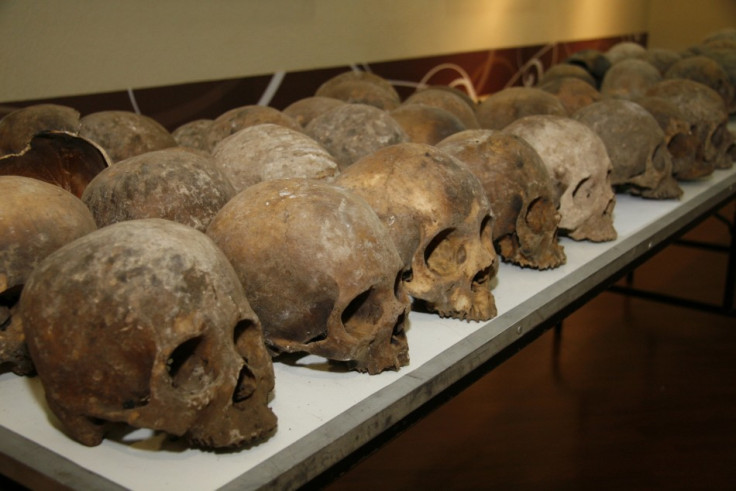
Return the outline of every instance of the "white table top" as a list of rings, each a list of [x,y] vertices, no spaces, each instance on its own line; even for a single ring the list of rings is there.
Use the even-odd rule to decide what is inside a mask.
[[[330,371],[322,359],[310,355],[299,360],[297,367],[275,362],[276,386],[272,407],[279,420],[277,433],[261,445],[234,453],[214,453],[177,447],[162,435],[143,430],[104,440],[99,447],[87,448],[71,440],[60,431],[60,426],[46,406],[39,379],[18,377],[10,373],[0,374],[0,457],[0,473],[13,459],[67,486],[102,489],[151,489],[162,490],[275,487],[284,490],[302,485],[374,437],[559,312],[604,285],[633,262],[667,241],[690,223],[736,195],[736,168],[718,171],[702,181],[680,183],[685,195],[679,200],[656,201],[618,194],[613,218],[619,237],[616,241],[600,243],[562,239],[568,262],[555,270],[539,271],[501,263],[493,291],[499,315],[489,322],[464,322],[412,311],[407,334],[411,363],[399,371],[373,375]]]

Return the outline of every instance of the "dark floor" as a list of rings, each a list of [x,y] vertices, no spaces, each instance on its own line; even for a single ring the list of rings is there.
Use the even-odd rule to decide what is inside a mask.
[[[548,331],[533,343],[365,459],[326,487],[330,490],[498,489],[502,490],[593,489],[635,490],[640,489],[736,489],[736,319],[603,292],[564,321],[558,357],[554,357],[555,331]],[[670,246],[636,270],[635,285],[704,301],[721,302],[726,266],[726,255],[680,246]],[[726,244],[729,239],[727,227],[720,221],[711,217],[687,236]],[[735,213],[733,202],[721,213],[731,220]],[[15,489],[12,482],[0,479],[0,489]]]
[[[328,490],[491,489],[617,489],[736,489],[736,319],[603,292],[564,321],[558,358],[554,358],[555,333],[550,331],[358,464],[328,486]],[[704,301],[722,302],[727,255],[688,247],[670,246],[641,266],[635,274],[635,285]],[[690,238],[728,243],[728,229],[721,221],[710,218],[686,236]],[[733,203],[721,212],[730,219],[734,216]]]

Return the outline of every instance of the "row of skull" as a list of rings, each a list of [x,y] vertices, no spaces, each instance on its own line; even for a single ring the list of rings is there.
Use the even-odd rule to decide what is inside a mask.
[[[315,94],[280,111],[259,105],[236,108],[215,119],[193,121],[170,134],[150,118],[122,111],[106,111],[81,117],[71,108],[41,104],[17,111],[0,121],[0,173],[0,218],[3,227],[0,361],[19,374],[39,373],[50,407],[73,438],[87,445],[100,444],[110,421],[151,428],[186,437],[190,444],[207,448],[237,447],[263,439],[275,430],[276,418],[267,406],[275,383],[271,358],[283,353],[310,352],[374,375],[410,363],[406,333],[410,309],[425,309],[443,316],[483,322],[497,315],[492,289],[499,257],[523,267],[554,268],[566,261],[558,232],[576,240],[608,241],[617,238],[613,222],[616,190],[656,199],[679,197],[678,180],[699,178],[731,163],[734,142],[723,125],[726,101],[706,84],[678,78],[653,83],[644,97],[603,96],[599,88],[581,90],[588,102],[572,110],[563,88],[580,66],[570,63],[559,84],[549,75],[536,87],[506,89],[477,103],[449,87],[427,87],[401,102],[390,83],[368,72],[347,72],[325,82]],[[686,146],[665,131],[675,116],[691,142]],[[696,126],[717,119],[705,133]],[[671,159],[681,157],[679,172]]]

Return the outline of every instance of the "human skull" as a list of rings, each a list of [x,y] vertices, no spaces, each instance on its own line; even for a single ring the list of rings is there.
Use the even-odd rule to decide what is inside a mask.
[[[572,117],[593,129],[603,141],[613,166],[611,177],[612,185],[635,195],[656,199],[679,198],[682,192],[672,174],[672,160],[667,148],[664,133],[654,117],[640,105],[629,100],[608,98],[580,109]]]
[[[207,231],[231,261],[243,283],[252,306],[263,324],[266,341],[273,354],[305,352],[342,362],[352,369],[373,374],[390,369],[396,370],[408,363],[408,348],[405,331],[410,302],[399,281],[403,263],[385,228],[369,205],[355,194],[328,182],[294,178],[264,181],[241,191],[216,216]]]
[[[704,55],[697,55],[684,58],[671,65],[664,75],[665,79],[683,78],[702,83],[706,85],[715,91],[723,98],[727,111],[730,113],[736,112],[736,89],[730,80],[727,72],[716,60]]]
[[[338,74],[330,78],[321,84],[315,92],[314,96],[331,97],[351,103],[359,103],[372,105],[381,109],[388,110],[395,108],[400,102],[400,96],[390,81],[374,73],[360,70],[350,70]]]
[[[210,152],[209,144],[207,140],[207,135],[214,122],[213,120],[204,118],[190,121],[179,126],[171,133],[179,146],[199,150],[206,153]]]
[[[20,153],[37,133],[48,131],[58,131],[76,134],[80,127],[80,115],[77,110],[66,106],[54,104],[35,104],[10,112],[0,120],[0,156]]]
[[[575,65],[583,68],[592,75],[596,83],[596,88],[600,89],[600,85],[607,71],[611,67],[611,62],[602,51],[595,49],[583,49],[572,54],[562,62],[565,63]]]
[[[703,177],[712,173],[713,169],[712,165],[705,165],[702,159],[697,159],[696,155],[699,145],[698,137],[692,132],[689,124],[678,106],[668,100],[653,96],[644,96],[635,99],[635,102],[647,110],[655,119],[664,133],[666,144],[672,160],[673,176],[678,180],[691,180]]]
[[[417,90],[405,99],[405,103],[419,103],[444,109],[455,115],[467,129],[478,129],[480,126],[475,112],[477,105],[468,95],[461,91],[447,86],[431,86]]]
[[[502,131],[522,137],[536,150],[545,164],[555,185],[560,201],[559,211],[561,216],[559,227],[560,231],[575,240],[607,241],[616,239],[617,234],[613,224],[613,212],[615,205],[615,196],[611,183],[612,164],[602,140],[591,128],[571,118],[549,115],[535,115],[522,118],[508,126]]]
[[[439,107],[418,103],[405,103],[390,112],[391,117],[396,120],[408,136],[409,141],[434,145],[448,136],[466,129],[462,122],[452,113]]]
[[[489,96],[479,103],[477,110],[477,117],[481,128],[500,130],[512,122],[527,115],[548,114],[567,116],[567,112],[564,106],[557,97],[536,87],[508,87]]]
[[[603,96],[608,97],[614,97],[632,99],[643,96],[650,87],[662,80],[662,76],[657,68],[645,60],[637,58],[628,58],[620,61],[613,65],[606,73],[602,81],[600,91]]]
[[[329,97],[319,96],[310,96],[298,100],[290,104],[282,110],[284,114],[293,118],[299,123],[302,128],[306,127],[313,118],[337,106],[345,104],[347,102]]]
[[[387,227],[403,261],[405,269],[409,270],[403,281],[410,295],[419,303],[441,316],[470,320],[488,320],[497,314],[491,283],[498,269],[498,260],[492,242],[493,215],[482,185],[469,169],[457,159],[429,144],[403,143],[381,149],[357,161],[339,176],[335,182],[359,194],[370,204]]]
[[[104,149],[112,163],[118,162],[127,158],[147,152],[176,146],[178,144],[169,131],[153,118],[133,112],[117,110],[107,110],[89,114],[82,117],[79,135],[94,142]]]
[[[559,203],[550,175],[540,157],[530,145],[517,136],[492,130],[468,130],[454,135],[440,142],[436,147],[464,162],[482,183],[495,216],[492,235],[496,248],[504,260],[523,266],[539,269],[553,268],[565,263],[566,258],[563,247],[558,243],[557,228],[560,218],[558,211]]]
[[[338,163],[340,172],[360,158],[380,148],[394,144],[408,141],[408,136],[398,122],[386,111],[370,105],[356,103],[351,105],[347,103],[329,110],[312,119],[305,129],[306,133],[328,150]]]
[[[70,243],[48,256],[32,273],[21,298],[19,312],[30,352],[45,391],[47,403],[72,438],[87,446],[97,446],[115,423],[126,423],[134,427],[153,429],[184,438],[190,445],[208,449],[237,448],[267,437],[275,428],[276,418],[266,404],[275,380],[270,357],[264,346],[260,323],[248,303],[239,280],[227,259],[206,235],[190,227],[163,219],[143,219],[117,223],[100,229]]]
[[[17,375],[28,375],[34,372],[33,365],[27,351],[23,331],[17,315],[17,303],[23,287],[31,273],[42,259],[65,244],[95,230],[96,226],[91,213],[78,198],[58,186],[34,179],[20,176],[0,176],[0,235],[0,365],[7,366]]]
[[[586,69],[581,66],[567,63],[560,63],[552,66],[543,73],[537,84],[539,86],[544,86],[544,85],[559,79],[574,78],[582,81],[588,84],[597,90],[597,84],[595,78]]]
[[[701,83],[686,79],[666,79],[653,86],[647,91],[647,95],[660,97],[670,101],[680,108],[682,114],[689,123],[693,132],[698,138],[699,144],[696,159],[702,161],[704,166],[708,166],[712,169],[717,168],[730,168],[733,156],[729,153],[733,143],[733,138],[727,127],[728,121],[728,114],[722,98],[716,91]]]
[[[217,117],[213,122],[208,131],[206,136],[208,147],[211,152],[218,143],[227,137],[247,127],[260,124],[271,123],[281,125],[296,131],[302,131],[300,124],[295,119],[272,107],[259,105],[245,105],[228,110]]]
[[[64,132],[49,131],[36,134],[31,140],[29,144],[21,153],[8,155],[0,158],[0,175],[20,175],[44,181],[58,186],[80,197],[91,180],[110,165],[109,159],[103,150],[90,140]]]
[[[606,58],[614,65],[624,60],[631,59],[643,59],[646,55],[646,48],[640,44],[632,41],[621,41],[610,47],[605,53]]]
[[[99,228],[121,221],[143,218],[163,218],[178,222],[204,232],[213,216],[234,196],[235,190],[225,174],[215,166],[210,156],[197,151],[181,147],[175,147],[144,153],[121,161],[100,172],[87,186],[81,198],[92,212]]]
[[[603,97],[598,90],[592,85],[578,78],[572,77],[560,77],[554,78],[538,86],[539,88],[548,92],[556,96],[564,106],[569,116],[581,108],[599,100]]]
[[[265,123],[247,127],[220,141],[212,151],[214,165],[227,176],[237,192],[264,180],[296,177],[317,179],[332,180],[339,172],[335,158],[316,141],[302,132],[281,125]]]

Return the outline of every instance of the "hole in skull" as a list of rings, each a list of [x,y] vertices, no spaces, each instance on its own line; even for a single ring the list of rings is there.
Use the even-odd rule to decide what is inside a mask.
[[[237,384],[233,396],[233,403],[238,403],[247,399],[255,392],[257,385],[256,379],[253,373],[246,364],[240,370]]]
[[[727,131],[726,124],[719,124],[712,134],[711,139],[711,143],[714,147],[719,148],[723,145],[725,137]]]
[[[480,230],[480,235],[481,243],[485,248],[492,251],[494,247],[493,242],[492,232],[493,226],[493,219],[491,215],[486,215],[483,219],[481,223]]]
[[[370,300],[374,288],[370,288],[353,299],[342,313],[341,318],[343,324],[348,332],[353,333],[357,332],[368,327],[372,328],[379,320],[384,312],[379,302]]]
[[[411,269],[407,269],[399,272],[396,278],[394,285],[394,295],[397,299],[401,300],[402,296],[402,283],[407,283],[411,281],[413,277],[413,273]]]
[[[482,286],[490,280],[492,276],[492,266],[488,266],[488,267],[481,270],[474,276],[472,281],[471,288],[472,291],[478,291],[481,286]]]
[[[391,340],[390,339],[391,344],[399,344],[401,343],[398,338],[403,336],[405,330],[404,325],[405,327],[406,315],[403,311],[398,317],[393,329],[392,333]]]
[[[686,155],[688,151],[692,138],[682,133],[676,133],[670,140],[667,147],[672,157],[677,157]]]
[[[451,228],[442,231],[435,236],[429,243],[424,252],[424,259],[428,268],[437,274],[444,276],[452,273],[457,270],[457,265],[463,263],[467,258],[467,254],[463,243],[452,240],[452,234],[455,229]]]
[[[238,322],[235,327],[233,333],[233,341],[237,352],[247,361],[247,355],[253,342],[260,342],[259,327],[257,323],[250,319],[243,319]]]
[[[12,310],[19,300],[22,287],[22,285],[17,285],[0,293],[0,331],[5,331],[10,326],[12,318]]]
[[[201,356],[204,346],[202,337],[196,337],[188,340],[178,346],[171,354],[167,360],[167,370],[172,382],[172,386],[188,390],[200,387],[208,372],[208,361],[206,356]]]
[[[591,197],[591,193],[590,178],[582,179],[576,186],[572,193],[573,199],[578,199],[579,195],[581,199],[587,200]]]
[[[665,171],[668,155],[668,151],[663,144],[659,144],[655,149],[652,156],[652,164],[653,168],[660,172]]]

